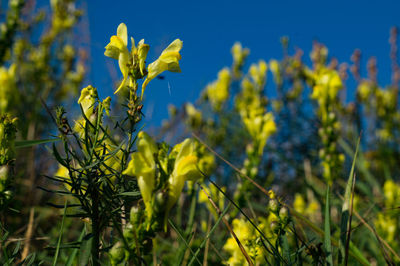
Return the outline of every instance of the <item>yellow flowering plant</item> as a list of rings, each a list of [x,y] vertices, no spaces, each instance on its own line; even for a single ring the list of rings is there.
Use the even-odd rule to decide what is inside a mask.
[[[397,55],[397,29],[391,31],[392,82],[383,86],[379,82],[376,59],[368,60],[366,77],[360,70],[361,53],[356,50],[349,62],[342,62],[332,57],[324,45],[314,42],[309,61],[303,59],[303,51],[290,45],[288,37],[282,38],[283,58],[246,62],[250,51],[238,42],[232,46],[232,67],[221,67],[216,79],[205,86],[196,101],[169,107],[170,120],[164,121],[161,129],[148,127],[152,124],[143,114],[145,105],[144,93],[150,82],[166,71],[180,72],[182,41],[178,38],[168,45],[155,60],[149,61],[150,44],[130,38],[126,25],[121,23],[106,45],[104,56],[117,60],[122,78],[114,90],[118,95],[103,98],[103,88],[83,85],[85,71],[85,55],[76,39],[74,26],[82,14],[75,0],[51,0],[49,17],[37,12],[32,1],[10,0],[0,33],[0,208],[0,265],[37,264],[123,265],[311,265],[397,265],[400,261],[398,234],[400,226],[398,204],[400,198],[398,158],[399,153],[400,115],[398,100],[400,74]],[[43,34],[36,34],[38,25],[44,29]],[[46,150],[36,145],[50,143]],[[359,144],[353,144],[362,130]],[[51,120],[55,122],[54,130],[50,126]],[[53,209],[41,207],[45,203]],[[74,106],[67,102],[72,97]],[[67,108],[58,106],[62,102]]]
[[[183,43],[181,40],[177,39],[170,44],[161,54],[158,59],[153,62],[146,67],[146,59],[150,46],[144,43],[143,38],[138,44],[136,48],[134,38],[131,38],[132,47],[130,53],[128,49],[128,36],[126,24],[122,23],[117,27],[117,35],[113,35],[105,48],[105,56],[118,60],[119,67],[123,76],[123,80],[115,92],[116,93],[126,86],[133,87],[137,86],[136,81],[145,77],[142,87],[141,97],[143,97],[143,93],[149,82],[160,74],[165,71],[176,72],[181,72],[179,64],[179,60],[181,60],[180,49],[181,51]]]

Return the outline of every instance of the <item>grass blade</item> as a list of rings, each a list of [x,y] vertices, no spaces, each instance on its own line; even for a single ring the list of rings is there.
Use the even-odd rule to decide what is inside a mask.
[[[194,254],[194,253],[192,249],[190,247],[188,242],[187,244],[187,242],[179,230],[169,218],[168,221],[171,226],[176,232],[177,234],[181,239],[186,246],[187,250],[188,248],[189,250],[192,254],[193,256]],[[196,259],[200,266],[201,264],[201,263],[196,257]]]
[[[353,194],[355,174],[354,173],[357,156],[360,142],[360,137],[358,140],[355,153],[354,154],[352,165],[348,180],[345,191],[345,194],[342,207],[341,218],[340,234],[339,243],[339,264],[342,265],[345,263],[346,252],[345,248],[347,241],[347,235],[349,232],[349,223],[350,217],[349,208],[351,203],[351,199]]]
[[[207,235],[205,239],[203,239],[203,240],[199,247],[194,254],[192,258],[188,264],[188,266],[191,266],[193,263],[196,258],[197,260],[197,257],[201,250],[203,248],[207,241],[213,233],[215,229],[216,229],[220,222],[227,212],[230,206],[230,202],[228,205],[219,217],[214,225],[211,229],[209,233]]]
[[[72,253],[71,254],[68,258],[68,260],[66,264],[66,266],[71,266],[73,263],[78,252],[78,249],[73,249]],[[78,241],[81,242],[86,233],[86,231],[84,227],[83,229],[80,236],[79,237]]]
[[[53,138],[55,139],[51,139],[35,140],[29,140],[17,141],[15,142],[15,146],[17,149],[20,148],[32,147],[33,146],[47,143],[59,141],[61,139],[57,138]]]
[[[324,245],[326,253],[326,261],[327,265],[333,266],[332,251],[331,237],[330,226],[330,185],[328,184],[326,192],[325,214],[324,230],[325,232],[324,241]]]
[[[60,233],[56,249],[55,256],[54,254],[53,266],[55,266],[56,265],[59,253],[61,242],[62,237],[64,228],[64,221],[66,216],[67,206],[67,202],[69,201],[66,201],[64,207],[64,211],[61,226]]]

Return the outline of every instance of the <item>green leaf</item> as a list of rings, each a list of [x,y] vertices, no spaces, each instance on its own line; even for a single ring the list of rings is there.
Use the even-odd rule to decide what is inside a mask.
[[[326,253],[326,261],[327,265],[332,266],[333,266],[332,251],[331,237],[330,226],[330,186],[328,183],[326,193],[325,213],[324,229],[325,233],[324,240],[324,245]]]
[[[71,266],[74,262],[76,256],[78,252],[78,249],[73,249],[72,253],[71,254],[68,258],[66,265],[67,266]],[[78,241],[81,242],[86,232],[85,228],[84,227],[79,237]]]
[[[342,210],[340,230],[339,247],[339,264],[344,264],[345,262],[345,250],[347,239],[347,233],[349,229],[349,218],[350,216],[349,209],[351,202],[351,197],[353,189],[354,176],[354,172],[358,150],[359,150],[360,138],[359,138],[357,143],[356,150],[354,155],[351,169],[347,183],[345,191],[344,202],[343,200]]]
[[[91,255],[91,251],[92,241],[93,237],[85,238],[87,237],[85,237],[81,244],[80,250],[79,254],[78,265],[83,266],[89,265],[89,260]]]
[[[51,139],[35,140],[31,140],[15,141],[15,146],[17,149],[22,148],[30,147],[42,144],[54,142],[61,140],[58,138],[53,138],[55,139]]]
[[[283,258],[284,258],[288,265],[292,265],[290,251],[289,243],[286,234],[282,235],[279,236],[282,249]]]
[[[358,159],[356,159],[356,164],[357,168],[368,183],[369,183],[370,187],[372,187],[381,191],[381,187],[379,183],[377,178],[375,178],[366,166],[366,160],[362,152],[358,155]],[[354,158],[354,154],[355,154],[351,148],[344,140],[340,138],[338,142],[345,152],[350,156]],[[369,190],[368,196],[372,198],[373,196],[372,192],[370,191]]]
[[[62,237],[64,228],[64,222],[66,215],[67,207],[67,203],[68,201],[66,199],[64,207],[64,212],[62,220],[61,227],[57,244],[56,251],[54,256],[53,265],[54,266],[57,264],[57,261],[59,253],[61,242]]]
[[[130,192],[124,192],[117,194],[120,196],[126,196],[133,197],[137,197],[141,195],[140,192],[141,191],[134,191]]]

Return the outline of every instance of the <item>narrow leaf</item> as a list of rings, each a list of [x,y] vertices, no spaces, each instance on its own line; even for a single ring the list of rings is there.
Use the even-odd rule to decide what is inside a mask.
[[[66,216],[67,206],[67,201],[65,201],[64,210],[63,218],[62,219],[61,227],[57,244],[55,255],[54,254],[53,266],[55,266],[57,263],[58,256],[60,248],[61,242],[62,237],[64,228],[64,221]]]
[[[331,239],[330,224],[330,187],[328,183],[326,194],[325,213],[324,231],[325,231],[324,241],[324,245],[326,253],[326,261],[327,265],[332,266],[333,266],[332,251]]]
[[[48,143],[55,142],[61,140],[58,138],[55,138],[53,139],[34,140],[31,140],[15,141],[15,146],[17,149],[20,148],[32,147],[33,146]]]
[[[339,247],[339,264],[343,265],[345,263],[344,258],[345,260],[345,248],[347,240],[346,239],[347,232],[349,229],[349,209],[351,201],[351,197],[353,185],[354,175],[355,166],[360,142],[360,138],[359,138],[357,143],[356,150],[354,155],[351,169],[346,187],[345,192],[345,194],[342,207],[341,222],[340,230]]]

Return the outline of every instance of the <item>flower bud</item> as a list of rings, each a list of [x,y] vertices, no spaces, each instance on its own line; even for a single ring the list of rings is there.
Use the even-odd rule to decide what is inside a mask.
[[[289,220],[289,212],[287,208],[286,207],[282,207],[279,212],[279,216],[284,225],[288,225],[287,224]]]
[[[279,208],[279,204],[277,200],[278,199],[272,198],[274,199],[270,199],[269,204],[269,210],[274,213],[277,213]]]
[[[133,206],[130,211],[130,224],[131,222],[132,226],[137,227],[139,226],[143,212],[143,211],[136,206]]]
[[[280,229],[280,226],[278,222],[276,221],[272,221],[270,225],[271,230],[273,233],[278,234]]]

